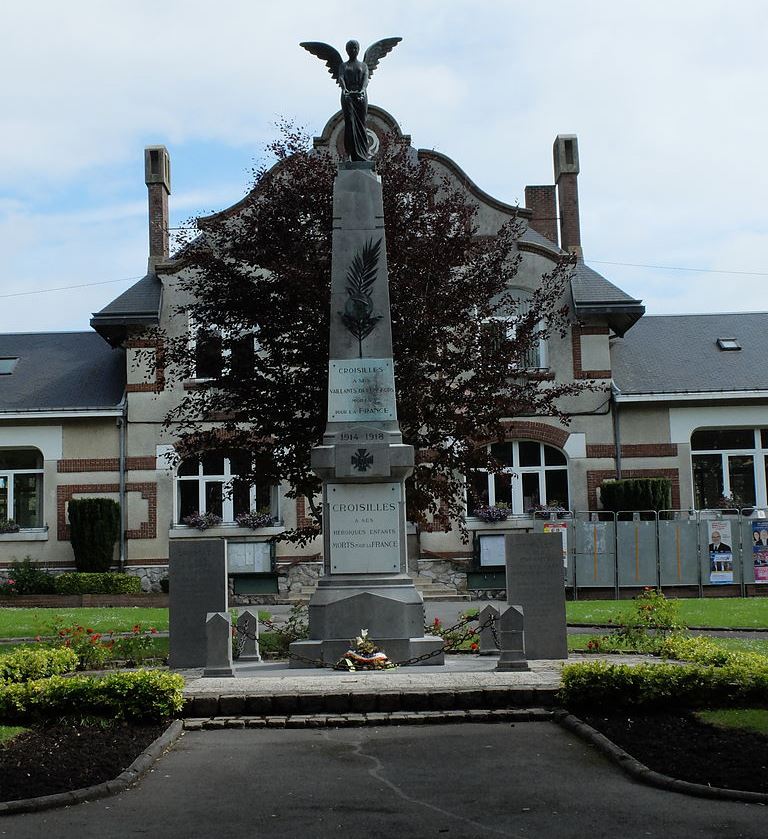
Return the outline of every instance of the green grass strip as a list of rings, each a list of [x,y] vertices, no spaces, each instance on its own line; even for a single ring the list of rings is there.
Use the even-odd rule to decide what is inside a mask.
[[[12,726],[0,725],[0,744],[6,743],[27,730],[26,728],[17,726]]]
[[[17,608],[0,608],[0,638],[33,637],[50,633],[53,623],[70,626],[80,625],[91,628],[102,633],[113,631],[120,632],[130,632],[135,624],[140,624],[144,630],[154,626],[158,631],[168,630],[168,608],[122,607],[86,607],[69,609]]]
[[[768,736],[768,709],[762,708],[736,709],[730,707],[725,709],[697,711],[695,715],[703,721],[722,728],[747,730]]]
[[[768,597],[764,598],[730,598],[678,599],[674,600],[679,606],[680,619],[689,626],[734,628],[732,627],[768,628]],[[632,600],[579,600],[566,603],[566,615],[569,623],[586,625],[595,624],[604,624],[618,615],[628,616],[635,608]]]

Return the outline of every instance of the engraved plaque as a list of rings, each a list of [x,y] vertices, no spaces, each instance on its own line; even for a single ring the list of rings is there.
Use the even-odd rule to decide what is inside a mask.
[[[397,420],[396,408],[393,363],[391,358],[383,359],[362,358],[346,360],[330,360],[329,367],[328,422]]]
[[[327,519],[329,530],[331,573],[355,573],[398,572],[400,568],[401,550],[401,484],[394,482],[369,484],[327,484]]]

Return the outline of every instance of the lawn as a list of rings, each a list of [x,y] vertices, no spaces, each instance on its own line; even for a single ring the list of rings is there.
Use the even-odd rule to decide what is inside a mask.
[[[686,625],[698,627],[733,627],[768,628],[768,598],[707,598],[703,599],[681,599],[674,601],[679,604],[680,617]],[[635,607],[631,600],[614,601],[610,600],[590,601],[589,600],[570,601],[566,605],[567,622],[574,624],[607,624],[610,618],[618,614],[627,614]]]
[[[38,635],[50,634],[54,622],[62,626],[82,625],[100,632],[116,631],[121,632],[131,631],[134,625],[139,624],[145,629],[153,627],[161,631],[168,630],[168,608],[119,607],[99,608],[74,608],[65,610],[33,608],[0,608],[0,638],[33,638]]]
[[[768,709],[752,708],[741,708],[737,709],[722,709],[697,711],[696,716],[705,722],[724,728],[736,728],[768,735]]]
[[[0,744],[1,744],[10,740],[14,737],[26,730],[25,728],[16,726],[10,726],[0,725]]]
[[[733,652],[752,652],[768,656],[768,638],[764,639],[754,639],[726,638],[706,636],[716,645]],[[568,647],[569,651],[583,651],[587,649],[587,644],[591,636],[587,634],[568,635]]]

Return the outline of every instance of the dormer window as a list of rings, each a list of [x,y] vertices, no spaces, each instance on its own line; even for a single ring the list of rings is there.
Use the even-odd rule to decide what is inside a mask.
[[[721,351],[738,351],[743,349],[736,338],[718,338],[716,342]]]
[[[19,360],[19,357],[2,357],[0,360],[0,375],[8,375],[12,374],[15,367]]]

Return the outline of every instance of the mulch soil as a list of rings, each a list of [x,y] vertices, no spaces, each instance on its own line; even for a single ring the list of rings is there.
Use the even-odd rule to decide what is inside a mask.
[[[59,723],[51,725],[35,727],[0,746],[0,801],[9,801],[64,792],[105,782],[114,779],[136,759],[165,729],[166,725],[110,725],[105,728],[92,725],[77,726]]]
[[[736,729],[725,729],[702,722],[691,713],[677,712],[648,712],[625,710],[608,714],[577,711],[577,716],[607,737],[631,755],[654,771],[685,781],[729,789],[768,793],[768,736]]]

